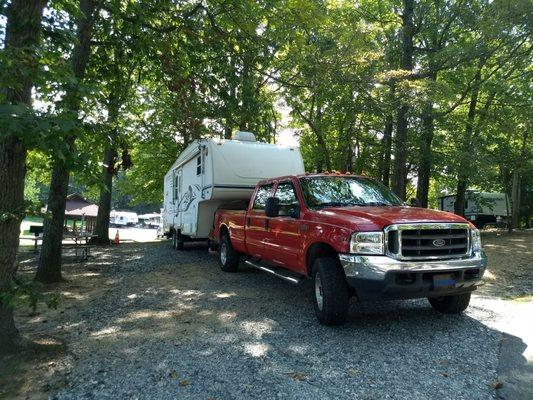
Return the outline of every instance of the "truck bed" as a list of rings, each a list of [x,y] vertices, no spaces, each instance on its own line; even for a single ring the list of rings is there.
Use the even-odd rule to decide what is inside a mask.
[[[220,226],[224,225],[229,227],[231,240],[232,245],[237,252],[246,252],[245,239],[245,232],[246,210],[218,209],[215,214],[214,225],[213,238],[220,238]]]

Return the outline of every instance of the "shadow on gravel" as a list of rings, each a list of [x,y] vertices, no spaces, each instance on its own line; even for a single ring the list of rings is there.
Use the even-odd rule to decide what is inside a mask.
[[[526,350],[527,346],[520,338],[504,333],[501,343],[500,359],[498,366],[498,375],[501,381],[506,383],[498,390],[498,396],[500,399],[517,400],[529,400],[533,398],[533,362],[526,359],[522,354]]]
[[[332,328],[319,325],[314,316],[309,285],[293,286],[261,272],[243,267],[239,273],[221,273],[216,264],[216,255],[207,253],[205,246],[189,244],[184,252],[170,252],[164,247],[165,257],[156,259],[155,253],[133,251],[124,258],[120,271],[127,271],[118,287],[94,302],[93,307],[99,314],[81,314],[81,318],[91,322],[74,370],[72,389],[65,392],[73,396],[85,392],[99,394],[96,388],[81,377],[105,371],[94,380],[104,388],[114,387],[113,396],[125,395],[128,389],[141,394],[149,385],[153,397],[168,398],[170,393],[195,398],[271,398],[277,396],[288,398],[381,398],[388,393],[394,398],[410,398],[415,392],[419,398],[459,398],[480,399],[494,396],[493,382],[497,379],[497,353],[501,334],[485,325],[469,314],[462,316],[449,316],[435,313],[425,300],[390,302],[352,303],[348,324]]]
[[[74,292],[66,305],[73,311],[55,323],[65,337],[73,357],[67,386],[58,390],[59,398],[124,398],[139,394],[153,398],[294,398],[309,399],[340,398],[450,398],[485,399],[495,396],[493,385],[497,378],[497,370],[504,371],[497,361],[502,333],[481,323],[484,310],[472,306],[464,316],[451,316],[435,313],[426,300],[388,302],[352,303],[348,324],[340,327],[323,327],[316,321],[312,306],[310,285],[293,286],[266,274],[244,267],[238,273],[222,273],[217,266],[217,255],[208,253],[205,245],[187,243],[185,252],[170,250],[170,243],[147,245],[124,245],[118,250],[104,248],[95,250],[96,258],[86,265],[69,264],[67,269],[75,284],[87,291],[87,281],[105,286],[105,290],[77,298]],[[519,361],[523,350],[517,337],[505,350],[511,360]]]

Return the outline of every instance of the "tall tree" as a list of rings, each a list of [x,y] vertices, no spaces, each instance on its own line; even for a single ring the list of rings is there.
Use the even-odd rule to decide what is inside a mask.
[[[61,267],[63,231],[65,211],[71,164],[71,158],[56,157],[53,164],[48,203],[48,209],[51,213],[51,218],[45,220],[43,238],[36,280],[43,282],[57,282],[62,280]],[[67,118],[77,121],[82,97],[80,89],[84,79],[86,67],[89,59],[91,43],[91,33],[97,13],[97,0],[80,0],[80,7],[81,15],[77,23],[77,40],[74,46],[71,59],[73,79],[65,89],[65,95],[62,102],[63,114]],[[72,130],[64,136],[64,141],[74,155],[76,135]]]
[[[31,114],[32,104],[32,88],[38,72],[38,49],[40,38],[42,14],[47,0],[12,0],[7,9],[7,22],[4,52],[11,58],[10,63],[2,66],[2,81],[10,84],[0,88],[1,103],[24,109]],[[24,185],[27,149],[21,137],[8,131],[3,125],[0,140],[0,295],[8,291],[17,268],[16,257],[19,241],[20,223],[24,215]],[[3,348],[14,345],[18,340],[18,333],[15,325],[11,306],[5,297],[0,299],[0,347]]]
[[[407,177],[408,127],[408,120],[409,106],[407,100],[400,100],[401,104],[397,111],[396,122],[396,132],[394,140],[395,147],[394,152],[394,164],[392,180],[392,189],[399,197],[405,200],[406,195]],[[403,9],[401,17],[402,21],[402,53],[400,65],[401,69],[410,73],[413,68],[413,38],[415,31],[413,22],[414,6],[414,0],[403,0]]]

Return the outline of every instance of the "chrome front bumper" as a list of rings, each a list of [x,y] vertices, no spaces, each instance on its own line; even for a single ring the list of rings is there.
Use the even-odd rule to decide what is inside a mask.
[[[441,260],[433,260],[423,261],[419,260],[411,261],[404,261],[398,260],[385,256],[365,256],[349,254],[340,254],[339,258],[345,273],[348,278],[355,278],[371,280],[384,280],[388,272],[404,272],[408,273],[431,272],[441,272],[480,269],[484,271],[487,265],[487,260],[484,252],[478,252],[468,258]]]

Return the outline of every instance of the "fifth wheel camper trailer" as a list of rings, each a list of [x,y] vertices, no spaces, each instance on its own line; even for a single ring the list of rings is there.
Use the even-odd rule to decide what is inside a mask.
[[[509,218],[510,207],[508,196],[504,193],[494,193],[482,192],[471,190],[467,190],[466,195],[464,216],[480,229],[489,226],[505,226]],[[439,196],[439,209],[445,211],[454,212],[456,195]]]
[[[304,173],[304,167],[301,155],[298,147],[286,146],[257,142],[254,135],[248,132],[237,132],[231,141],[216,138],[195,140],[181,153],[164,178],[163,230],[168,237],[173,237],[173,247],[182,249],[184,241],[207,239],[213,223],[214,213],[221,205],[237,200],[249,200],[258,181],[278,176]]]

